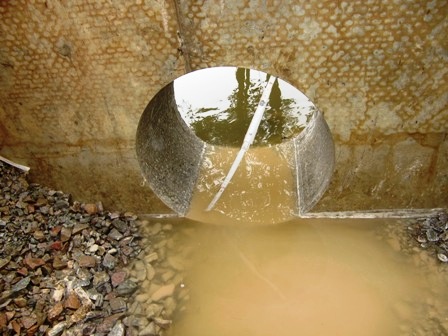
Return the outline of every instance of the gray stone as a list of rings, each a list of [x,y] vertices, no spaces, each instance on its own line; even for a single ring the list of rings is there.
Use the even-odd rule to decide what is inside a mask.
[[[168,258],[168,262],[170,266],[174,269],[178,271],[182,271],[185,269],[183,260],[179,257],[175,256],[171,256],[169,257]]]
[[[159,256],[157,252],[153,252],[144,257],[145,262],[150,263],[159,259]]]
[[[436,231],[432,229],[428,229],[426,232],[426,236],[428,240],[428,241],[433,242],[439,241],[438,240],[439,238],[437,232],[434,232]]]
[[[85,286],[89,285],[91,280],[93,276],[88,269],[84,268],[79,268],[76,273],[77,276],[80,281],[81,286]]]
[[[68,208],[69,207],[69,203],[67,201],[63,200],[58,200],[53,206],[53,207],[55,210],[59,210],[64,208]]]
[[[72,235],[74,235],[89,227],[89,225],[87,224],[82,224],[79,223],[75,224],[75,225],[72,230]]]
[[[112,313],[117,313],[124,312],[126,309],[126,303],[122,298],[118,297],[119,298],[114,298],[110,299],[110,308],[111,306]]]
[[[151,264],[147,264],[146,267],[146,277],[148,280],[152,280],[154,277],[156,273],[155,269],[154,268]]]
[[[115,268],[116,260],[116,258],[109,253],[105,253],[107,254],[103,257],[102,265],[107,268],[107,269],[112,270]]]
[[[14,292],[14,293],[26,288],[29,284],[31,279],[30,277],[27,277],[22,279],[18,282],[12,287],[12,292]]]
[[[168,329],[172,322],[173,321],[165,319],[158,317],[154,317],[153,320],[155,323],[155,324],[164,329]]]
[[[117,286],[116,291],[119,295],[124,296],[128,296],[132,294],[137,290],[138,286],[135,282],[129,279],[127,279],[122,283]]]
[[[114,326],[112,329],[108,334],[108,336],[124,336],[125,334],[125,329],[123,323],[120,322],[122,321],[118,321]]]
[[[145,312],[147,317],[153,318],[159,316],[164,309],[164,307],[162,304],[152,303],[150,304],[145,304]]]
[[[173,297],[169,297],[164,300],[164,306],[165,312],[167,316],[171,316],[174,312],[177,306],[177,304]]]
[[[78,261],[80,267],[89,267],[89,268],[97,266],[96,265],[96,259],[94,256],[90,256],[84,255],[80,257]]]
[[[112,222],[112,226],[116,228],[122,234],[126,232],[128,228],[128,225],[123,221],[119,219],[114,219]]]
[[[48,336],[57,336],[61,334],[63,332],[67,325],[67,322],[63,321],[57,324],[52,328],[48,331]]]
[[[103,285],[109,281],[110,277],[107,272],[98,272],[94,274],[93,285],[98,288],[99,287]]]
[[[123,238],[123,234],[120,233],[117,229],[113,228],[110,232],[108,236],[109,237],[112,239],[117,241]]]
[[[158,334],[158,329],[155,323],[151,322],[143,329],[139,332],[139,336],[157,336]]]
[[[136,314],[144,315],[146,319],[135,328],[144,329],[143,335],[160,335],[161,327],[167,327],[170,321],[160,317],[164,308],[166,298],[157,304],[151,302],[151,296],[147,293],[144,305],[140,305],[137,299],[132,296],[138,288],[137,283],[131,280],[125,280],[131,271],[123,266],[127,264],[123,258],[136,258],[142,243],[131,214],[124,220],[118,215],[113,224],[106,214],[97,213],[86,216],[78,201],[68,208],[68,195],[55,191],[49,195],[49,191],[37,185],[32,186],[40,192],[31,196],[21,191],[16,195],[11,194],[4,199],[7,205],[0,199],[1,218],[0,223],[0,253],[4,256],[0,261],[0,286],[5,287],[0,294],[0,309],[8,312],[0,317],[0,327],[3,317],[11,325],[22,327],[22,333],[56,336],[74,336],[86,334],[93,335],[123,336],[132,331],[133,323],[125,324],[123,317],[133,306]],[[147,259],[154,262],[154,267],[144,261],[139,263],[136,271],[141,281],[150,283],[145,275],[152,279],[159,267],[167,267],[163,254],[151,253]],[[26,206],[22,212],[16,206],[19,195]],[[47,215],[43,216],[39,208],[48,204]],[[157,244],[161,241],[158,236],[153,236],[151,244]],[[0,181],[4,178],[0,161]],[[148,249],[148,253],[156,251],[157,247]],[[124,268],[114,270],[118,264]],[[149,306],[150,318],[146,313]],[[126,247],[128,254],[122,252]],[[7,216],[14,216],[13,221]],[[132,303],[136,304],[128,307]]]
[[[158,289],[152,294],[151,299],[154,301],[158,301],[172,295],[173,294],[175,289],[175,285],[173,284],[169,284],[163,286]]]

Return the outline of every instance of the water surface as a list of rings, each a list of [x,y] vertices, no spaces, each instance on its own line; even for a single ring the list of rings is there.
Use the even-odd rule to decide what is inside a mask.
[[[249,336],[278,335],[287,336],[306,335],[382,336],[411,335],[446,335],[448,311],[448,280],[446,268],[420,252],[406,251],[402,246],[406,232],[404,225],[397,222],[377,220],[312,220],[292,222],[275,226],[247,227],[231,227],[204,225],[188,226],[188,233],[179,242],[185,251],[191,251],[186,258],[187,265],[184,284],[189,291],[189,300],[175,319],[169,335],[196,336],[229,336],[242,335]],[[397,230],[398,225],[404,226]]]

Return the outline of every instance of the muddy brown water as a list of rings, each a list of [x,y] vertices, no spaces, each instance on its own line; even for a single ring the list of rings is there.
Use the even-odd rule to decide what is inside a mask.
[[[187,217],[205,223],[225,225],[240,225],[245,226],[249,225],[272,224],[286,221],[294,218],[297,211],[297,199],[295,187],[295,179],[290,166],[286,157],[277,147],[253,147],[245,155],[234,176],[215,206],[211,211],[205,211],[208,205],[218,191],[238,152],[238,148],[215,146],[210,146],[205,153],[199,177]]]
[[[349,336],[448,335],[448,267],[423,251],[411,240],[407,231],[407,222],[392,220],[342,220],[328,219],[296,220],[297,206],[296,183],[291,163],[277,145],[301,130],[284,126],[289,124],[274,113],[277,104],[285,117],[291,115],[290,100],[280,101],[286,97],[287,88],[279,86],[278,99],[271,98],[271,110],[260,127],[260,133],[255,146],[249,150],[228,187],[211,212],[204,211],[218,190],[235,157],[249,122],[248,113],[255,109],[264,77],[240,69],[230,74],[231,85],[222,98],[214,98],[210,103],[197,106],[178,97],[178,104],[185,107],[184,119],[204,141],[209,141],[188,217],[197,221],[178,220],[173,224],[178,254],[173,257],[184,260],[182,297],[187,293],[188,300],[179,300],[179,307],[167,336],[309,336],[316,335]],[[302,118],[313,104],[304,99],[294,109],[303,109]],[[216,101],[222,101],[224,106],[214,105]],[[188,98],[193,94],[186,89]],[[199,100],[202,104],[203,93]]]
[[[217,67],[192,72],[175,80],[174,89],[179,112],[188,127],[200,138],[207,143],[202,159],[202,164],[186,217],[202,222],[217,224],[271,224],[284,222],[295,218],[298,212],[297,181],[297,151],[292,140],[297,138],[316,113],[317,108],[302,92],[280,79],[275,80],[267,100],[262,102],[265,107],[263,116],[256,132],[254,141],[248,149],[221,197],[216,203],[214,198],[224,183],[239,152],[254,113],[258,106],[270,74],[249,69],[229,67]]]
[[[448,274],[445,266],[417,248],[413,248],[406,235],[406,224],[390,220],[328,220],[315,219],[288,222],[274,226],[261,226],[257,227],[219,226],[179,222],[174,226],[178,231],[177,244],[181,245],[186,267],[182,286],[189,291],[189,299],[176,315],[168,335],[197,336],[329,335],[393,336],[398,335],[448,335]]]
[[[233,179],[214,209],[209,212],[205,210],[233,159],[236,149],[214,146],[207,153],[188,217],[204,223],[181,220],[174,223],[176,245],[185,264],[182,286],[188,293],[189,300],[181,303],[171,328],[167,332],[167,336],[252,336],[341,335],[345,336],[448,335],[448,267],[418,248],[407,232],[407,223],[394,220],[342,220],[328,219],[292,220],[296,207],[295,181],[287,160],[274,147],[255,147],[248,152]]]

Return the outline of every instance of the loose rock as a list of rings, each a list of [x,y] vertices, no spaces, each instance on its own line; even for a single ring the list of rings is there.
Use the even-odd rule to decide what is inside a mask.
[[[24,262],[27,267],[32,270],[34,270],[39,267],[45,264],[45,261],[41,258],[36,258],[28,257],[24,259]]]
[[[159,333],[155,324],[156,323],[151,322],[142,330],[139,333],[140,336],[157,336]]]
[[[55,336],[60,335],[65,328],[66,328],[67,324],[66,322],[61,322],[57,324],[53,327],[53,328],[49,330],[48,335],[49,336]]]
[[[57,302],[48,312],[48,318],[51,322],[52,321],[56,319],[60,316],[63,311],[64,307],[62,303],[63,302]]]
[[[31,279],[30,277],[27,277],[22,279],[12,287],[12,292],[17,292],[21,291],[21,290],[26,288],[29,284]]]
[[[115,287],[123,283],[127,276],[127,272],[123,271],[119,271],[114,273],[113,273],[111,277],[112,286]]]
[[[113,298],[110,300],[110,304],[112,311],[112,313],[120,313],[125,311],[126,309],[126,303],[123,298]]]
[[[421,247],[431,252],[440,262],[447,263],[448,261],[448,244],[446,243],[448,236],[448,215],[444,210],[428,218],[420,220],[410,225],[409,227],[411,234]]]
[[[108,335],[109,336],[123,336],[125,333],[124,325],[120,322],[117,322],[113,328]]]
[[[80,267],[86,267],[91,268],[96,266],[96,262],[97,262],[96,258],[92,256],[83,255],[79,260],[78,262]]]
[[[154,301],[158,301],[172,295],[174,292],[175,286],[174,284],[170,284],[161,287],[152,294],[151,299]]]
[[[122,296],[128,296],[132,294],[137,290],[138,286],[136,283],[131,280],[127,279],[129,280],[126,280],[117,287],[116,290],[117,293]]]
[[[161,335],[161,328],[168,328],[171,322],[169,318],[176,304],[173,296],[175,289],[174,284],[166,285],[166,281],[172,280],[181,267],[175,262],[168,263],[165,259],[167,249],[173,245],[167,243],[172,225],[158,223],[148,226],[144,245],[137,227],[137,216],[131,213],[106,212],[100,202],[85,204],[71,200],[70,195],[27,182],[23,173],[0,162],[0,266],[0,334],[64,336],[79,335],[118,336],[131,335]],[[140,287],[144,291],[155,278],[161,287],[153,294],[138,292]],[[148,315],[135,325],[131,313]],[[139,257],[140,261],[136,268],[133,261]],[[159,303],[151,302],[154,297]]]
[[[96,204],[86,204],[84,205],[84,209],[89,215],[93,215],[97,213],[98,211],[98,206],[97,208]]]
[[[106,254],[103,259],[102,263],[104,267],[110,270],[113,270],[115,267],[116,261],[115,257],[113,257],[110,253],[106,253]]]
[[[81,303],[76,293],[75,292],[71,292],[65,301],[64,306],[67,308],[75,310],[79,308],[81,305]]]

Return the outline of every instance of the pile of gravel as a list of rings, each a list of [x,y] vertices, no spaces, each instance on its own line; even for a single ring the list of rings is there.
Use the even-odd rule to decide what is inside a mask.
[[[422,219],[417,222],[412,224],[409,229],[413,238],[419,243],[421,247],[427,250],[439,259],[438,260],[444,263],[448,263],[448,215],[446,211],[441,211],[428,218]]]
[[[95,335],[122,336],[126,335],[159,336],[170,327],[172,318],[176,312],[184,310],[189,296],[183,281],[184,261],[179,256],[187,254],[177,242],[170,223],[165,224],[139,219],[133,213],[106,212],[100,202],[95,204],[82,204],[71,199],[70,195],[28,182],[24,172],[0,162],[0,335]],[[413,239],[442,263],[448,263],[448,216],[446,211],[440,211],[432,216],[409,224],[408,229]]]
[[[168,284],[162,283],[163,277],[159,278],[159,285],[149,298],[153,302],[151,315],[146,314],[143,320],[129,316],[130,307],[135,310],[136,297],[143,294],[139,285],[148,279],[148,267],[153,270],[152,278],[158,273],[157,265],[168,264],[160,254],[154,253],[143,264],[145,272],[136,269],[135,260],[142,259],[142,240],[146,244],[145,249],[151,249],[150,243],[165,239],[171,227],[160,228],[151,239],[143,238],[139,232],[137,217],[131,213],[120,213],[104,211],[101,203],[83,204],[71,200],[70,195],[27,182],[25,174],[15,168],[0,163],[0,335],[101,335],[118,336],[139,334],[144,335],[160,335],[172,323],[169,319],[175,308],[174,296],[182,280],[179,276]],[[161,272],[169,281],[173,272],[165,267]]]

